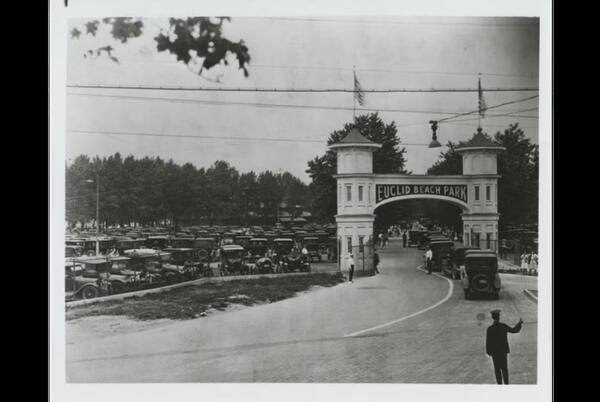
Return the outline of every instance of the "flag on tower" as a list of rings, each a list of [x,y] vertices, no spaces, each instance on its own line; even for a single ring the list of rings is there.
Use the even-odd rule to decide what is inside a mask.
[[[483,93],[481,85],[481,78],[479,78],[478,88],[479,102],[479,115],[483,118],[486,110],[487,110],[487,106],[483,96]]]
[[[364,106],[364,95],[363,90],[360,83],[357,78],[355,71],[354,74],[354,97],[360,106]]]

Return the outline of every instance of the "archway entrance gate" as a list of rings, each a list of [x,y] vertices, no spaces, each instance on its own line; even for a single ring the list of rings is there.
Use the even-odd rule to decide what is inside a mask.
[[[462,155],[462,175],[440,175],[373,174],[373,154],[381,145],[373,142],[362,136],[358,130],[354,129],[343,139],[329,146],[337,155],[337,173],[334,177],[337,181],[337,233],[340,249],[341,269],[348,269],[346,256],[352,251],[355,260],[364,260],[363,269],[372,270],[372,260],[369,248],[363,245],[371,244],[374,238],[373,225],[375,218],[374,212],[377,207],[394,201],[412,199],[432,199],[446,201],[460,207],[463,226],[463,245],[477,245],[497,251],[498,227],[499,215],[497,211],[498,189],[497,156],[504,148],[494,143],[479,130],[470,141],[456,151]]]

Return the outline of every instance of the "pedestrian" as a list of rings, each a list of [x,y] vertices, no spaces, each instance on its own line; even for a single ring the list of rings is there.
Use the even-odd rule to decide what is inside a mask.
[[[354,261],[352,253],[349,253],[348,257],[347,258],[350,269],[349,270],[349,282],[352,283],[353,283],[354,265]]]
[[[388,244],[388,239],[389,241],[387,233],[388,232],[384,233],[383,238],[383,247],[386,247]]]
[[[373,259],[374,265],[374,270],[375,274],[379,274],[380,273],[379,269],[380,261],[378,253],[375,250],[374,252],[374,261]]]
[[[522,318],[513,328],[504,323],[500,323],[500,310],[491,310],[491,316],[494,321],[492,325],[488,327],[486,335],[486,353],[492,358],[497,384],[509,385],[508,361],[507,356],[510,352],[507,337],[507,333],[519,333],[523,322]]]
[[[378,235],[378,239],[380,248],[383,247],[383,234],[380,232]]]
[[[528,259],[529,257],[526,251],[521,256],[521,273],[523,274],[527,274],[529,269]]]
[[[537,252],[533,251],[530,256],[529,271],[530,275],[536,275],[537,277],[538,271],[538,257]]]
[[[431,275],[432,271],[432,265],[433,253],[431,247],[428,247],[426,252],[425,255],[425,262],[427,270],[429,275]]]
[[[407,235],[405,230],[402,235],[403,247],[406,248],[407,244]]]

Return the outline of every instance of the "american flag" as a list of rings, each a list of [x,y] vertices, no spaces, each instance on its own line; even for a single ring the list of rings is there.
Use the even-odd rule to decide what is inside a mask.
[[[354,97],[360,106],[364,106],[364,95],[363,90],[360,83],[357,78],[356,73],[354,73]]]
[[[487,110],[487,106],[485,101],[483,97],[483,93],[481,85],[481,78],[479,78],[478,86],[479,104],[478,103],[479,109],[479,115],[483,118],[486,110]]]

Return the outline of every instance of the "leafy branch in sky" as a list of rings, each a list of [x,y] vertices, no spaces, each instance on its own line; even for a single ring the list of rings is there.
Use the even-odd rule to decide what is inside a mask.
[[[228,56],[232,55],[236,57],[238,69],[243,71],[245,78],[249,76],[248,67],[250,56],[248,49],[243,40],[234,42],[222,36],[222,30],[224,21],[231,21],[231,17],[192,17],[183,19],[175,18],[170,18],[168,27],[161,27],[160,32],[154,39],[156,43],[156,49],[160,52],[168,52],[176,56],[177,61],[180,61],[187,65],[190,70],[204,78],[209,79],[203,74],[216,66],[229,66]],[[86,22],[81,29],[76,27],[72,29],[70,34],[72,39],[80,39],[88,35],[96,36],[101,24],[109,26],[112,38],[121,43],[125,43],[132,39],[140,37],[144,32],[145,25],[143,20],[138,18],[120,17],[116,18],[105,18],[101,20],[93,20]],[[119,63],[118,58],[113,54],[114,50],[109,44],[95,49],[89,49],[83,57],[95,58],[105,53],[112,61]],[[198,72],[191,69],[192,65],[199,66]]]

